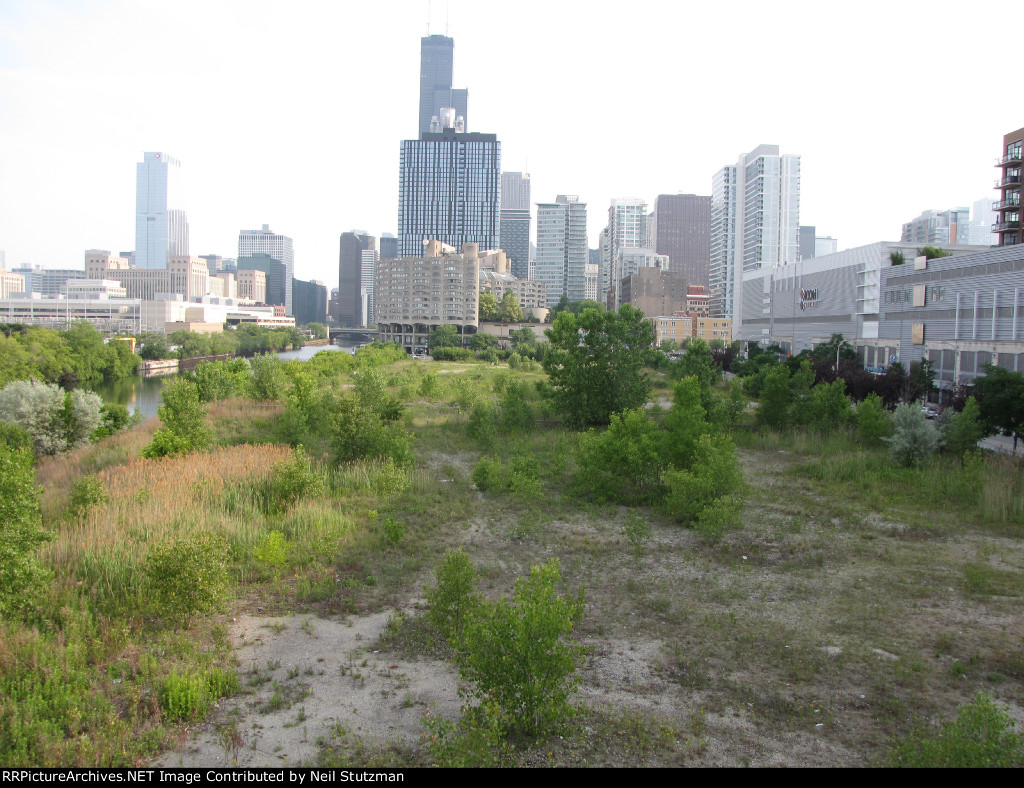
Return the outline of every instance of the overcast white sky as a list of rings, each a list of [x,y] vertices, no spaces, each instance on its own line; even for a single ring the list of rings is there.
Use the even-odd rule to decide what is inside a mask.
[[[337,286],[338,235],[356,227],[376,235],[396,231],[399,142],[417,133],[419,46],[432,10],[431,33],[447,33],[455,39],[455,86],[469,88],[468,130],[497,133],[505,169],[531,172],[534,203],[569,192],[588,204],[590,246],[604,225],[610,199],[682,192],[709,194],[713,172],[763,142],[802,156],[801,222],[839,239],[840,248],[899,238],[900,226],[927,208],[944,209],[992,196],[1002,135],[1024,126],[1024,110],[1011,77],[1016,61],[1005,46],[1007,3],[918,2],[649,2],[390,0],[371,3],[244,0],[0,0],[0,244],[10,268],[25,263],[79,268],[86,248],[133,249],[135,166],[147,149],[179,157],[187,184],[192,253],[236,257],[238,231],[268,225],[295,240],[295,276]]]

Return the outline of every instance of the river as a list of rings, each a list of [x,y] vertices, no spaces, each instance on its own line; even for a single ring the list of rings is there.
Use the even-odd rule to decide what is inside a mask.
[[[118,403],[126,406],[130,413],[140,412],[145,419],[155,416],[158,407],[161,403],[161,394],[164,382],[176,378],[177,374],[149,377],[138,376],[115,380],[94,382],[83,387],[97,393],[105,403]],[[354,352],[355,347],[360,343],[348,337],[343,337],[338,340],[341,345],[306,346],[297,350],[281,352],[276,355],[283,360],[307,360],[317,353],[323,351],[339,351]]]

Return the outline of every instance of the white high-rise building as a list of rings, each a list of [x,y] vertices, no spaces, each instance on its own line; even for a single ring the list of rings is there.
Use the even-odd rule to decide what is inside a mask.
[[[618,308],[621,297],[621,280],[625,275],[622,270],[621,250],[628,248],[633,249],[646,248],[648,239],[647,228],[647,207],[643,199],[629,198],[627,199],[613,199],[609,208],[608,231],[608,258],[609,268],[606,289],[615,289],[614,308]]]
[[[751,152],[740,156],[737,164],[724,167],[713,177],[711,208],[711,258],[709,274],[711,316],[732,318],[733,336],[739,336],[742,318],[737,300],[742,288],[743,272],[792,263],[800,259],[799,201],[800,181],[800,156],[791,154],[780,155],[778,145],[761,145]]]
[[[186,214],[183,209],[184,195],[180,161],[162,152],[145,152],[143,162],[137,164],[135,265],[139,268],[162,269],[167,267],[168,256],[188,256],[189,234]]]
[[[293,242],[291,238],[271,232],[268,224],[263,224],[261,230],[245,231],[239,231],[239,258],[251,256],[255,254],[266,254],[285,265],[286,269],[285,282],[285,299],[286,315],[293,316],[292,293],[292,280],[294,276],[294,265]]]
[[[378,260],[378,251],[374,249],[366,249],[361,252],[360,258],[361,268],[360,280],[361,294],[361,301],[363,305],[362,326],[368,326],[377,322],[375,294],[375,282]]]
[[[534,280],[545,284],[547,288],[547,307],[554,307],[564,294],[571,301],[585,300],[588,296],[587,279],[588,250],[586,231],[586,203],[581,203],[576,195],[557,195],[555,203],[537,204],[537,241]]]

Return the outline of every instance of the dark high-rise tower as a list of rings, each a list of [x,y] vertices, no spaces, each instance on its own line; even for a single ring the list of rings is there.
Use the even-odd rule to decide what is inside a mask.
[[[361,231],[355,230],[341,234],[339,258],[338,322],[345,327],[361,327],[363,323],[364,258],[367,265],[371,265],[376,249],[376,238]]]
[[[443,35],[430,35],[421,39],[420,93],[418,130],[420,134],[431,131],[431,119],[440,115],[440,110],[445,107],[454,108],[456,115],[466,119],[467,115],[468,91],[464,89],[452,89],[454,40]]]

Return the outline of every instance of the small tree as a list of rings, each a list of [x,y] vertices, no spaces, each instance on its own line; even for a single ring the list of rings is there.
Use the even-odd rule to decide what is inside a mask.
[[[906,467],[920,464],[922,460],[932,455],[939,447],[940,437],[937,429],[929,422],[919,406],[910,404],[902,404],[897,407],[893,417],[893,434],[891,438],[884,439],[889,443],[891,461]]]
[[[430,610],[429,616],[432,624],[454,645],[458,644],[465,620],[480,606],[480,596],[477,590],[477,575],[466,552],[461,547],[457,550],[447,549],[441,563],[435,571],[436,586],[427,590],[426,594]]]
[[[484,703],[495,703],[503,713],[505,722],[513,733],[533,734],[560,728],[576,714],[568,699],[580,686],[575,671],[585,652],[582,646],[568,639],[582,616],[585,605],[582,592],[574,599],[567,599],[556,594],[555,586],[560,577],[558,559],[551,559],[546,565],[532,567],[529,577],[517,579],[511,601],[503,597],[494,603],[483,602],[465,623],[457,661],[461,678],[474,684],[469,693]]]
[[[857,439],[868,446],[876,446],[891,433],[891,417],[884,407],[881,399],[876,393],[869,393],[865,399],[857,406],[855,417]]]
[[[668,464],[677,468],[689,468],[692,463],[698,442],[701,436],[710,432],[711,428],[707,421],[705,409],[701,404],[701,384],[696,376],[688,376],[679,381],[675,387],[673,403],[665,419],[664,455]]]
[[[287,391],[288,379],[284,369],[284,364],[278,356],[271,354],[266,354],[253,357],[250,362],[251,370],[251,377],[249,383],[249,393],[252,398],[259,401],[272,402],[282,399]]]
[[[212,444],[213,436],[212,430],[205,423],[206,407],[200,403],[198,387],[195,383],[182,379],[177,379],[166,385],[162,397],[163,403],[157,410],[157,415],[165,426],[154,433],[153,440],[143,451],[143,457],[152,458],[180,454],[195,450],[205,450]]]
[[[461,338],[456,327],[450,324],[438,325],[430,331],[428,338],[428,346],[431,353],[437,348],[450,347],[461,347]]]
[[[499,317],[502,322],[522,322],[523,318],[523,312],[515,293],[510,289],[504,293],[499,306]]]
[[[306,324],[306,329],[310,334],[313,339],[324,339],[328,337],[328,332],[326,327],[324,324],[317,322]]]
[[[32,453],[24,448],[13,448],[0,441],[0,619],[9,618],[32,603],[30,598],[45,584],[48,574],[38,563],[35,554],[40,545],[55,537],[43,528],[39,508],[39,493],[36,487]]]
[[[990,430],[1013,436],[1013,452],[1016,452],[1018,435],[1024,430],[1024,374],[1011,372],[994,365],[988,365],[985,369],[986,375],[975,380],[975,394],[979,401],[981,420]]]
[[[961,458],[969,451],[976,450],[978,442],[985,434],[985,429],[980,418],[980,408],[975,397],[968,397],[961,412],[949,415],[943,425],[942,436],[945,449],[956,456]]]
[[[790,375],[787,366],[779,364],[769,367],[764,375],[764,380],[760,393],[760,400],[756,414],[757,423],[762,426],[774,429],[781,429],[789,425],[791,420],[791,407],[793,399],[793,392],[790,385]]]
[[[644,406],[650,390],[650,381],[642,371],[651,353],[655,337],[654,326],[643,317],[643,313],[627,304],[616,313],[586,309],[578,316],[566,311],[559,314],[552,328],[546,331],[550,341],[542,362],[551,384],[546,392],[557,412],[563,415],[567,424],[572,427],[608,424],[612,414]]]
[[[499,320],[499,304],[496,297],[490,290],[487,290],[480,294],[478,302],[478,312],[479,320],[489,322]]]
[[[100,426],[102,402],[96,393],[88,391],[65,392],[56,385],[29,381],[14,381],[0,390],[0,420],[20,426],[31,436],[35,452],[40,455],[56,454],[88,443],[95,430]]]
[[[610,500],[625,504],[651,503],[661,496],[660,474],[664,464],[663,451],[663,440],[656,425],[642,408],[611,415],[608,429],[601,433],[590,432],[581,436],[577,456],[577,484],[586,493],[599,500]]]
[[[223,536],[210,533],[198,533],[169,542],[153,545],[147,554],[145,571],[149,582],[151,603],[157,614],[168,618],[177,624],[188,627],[195,616],[213,611],[219,604],[227,587],[227,559],[229,547]]]

